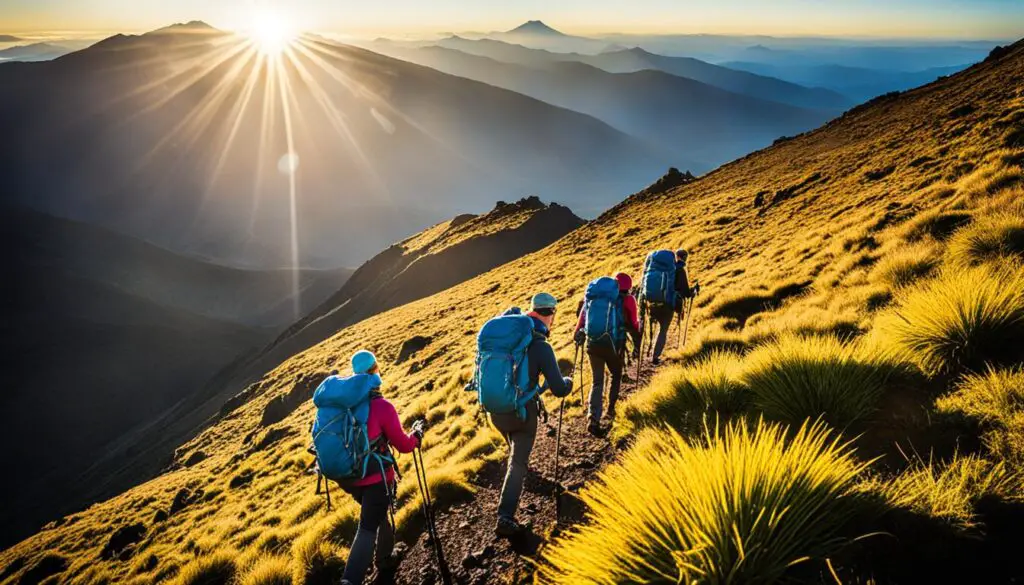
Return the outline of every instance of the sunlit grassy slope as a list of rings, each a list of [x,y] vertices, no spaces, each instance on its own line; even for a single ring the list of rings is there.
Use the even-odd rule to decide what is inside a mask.
[[[813,376],[835,372],[819,366],[798,339],[781,333],[832,335],[867,349],[822,342],[826,362],[843,364],[840,379],[894,359],[919,369],[871,378],[872,385],[826,422],[840,427],[879,423],[878,444],[900,440],[933,399],[927,393],[976,363],[969,352],[945,350],[973,342],[958,333],[992,312],[967,310],[963,318],[933,324],[936,334],[919,344],[913,336],[881,335],[886,317],[912,323],[920,308],[918,279],[929,277],[922,262],[947,275],[958,269],[944,245],[959,227],[1007,207],[1024,196],[1024,98],[1018,81],[1024,76],[1024,47],[1019,43],[1006,55],[919,90],[861,107],[823,128],[744,158],[681,188],[640,193],[548,247],[441,293],[360,322],[265,374],[259,386],[267,391],[222,419],[178,451],[181,468],[63,520],[3,553],[4,577],[15,580],[27,570],[57,575],[62,582],[145,582],[207,573],[236,573],[254,583],[258,572],[312,582],[333,570],[355,528],[354,509],[346,501],[328,515],[303,470],[311,458],[304,453],[312,410],[308,403],[273,425],[260,426],[265,407],[308,377],[344,365],[352,351],[367,346],[381,358],[386,391],[407,420],[424,415],[432,424],[425,454],[441,507],[473,491],[466,479],[488,458],[500,455],[494,433],[484,425],[471,396],[460,389],[472,367],[474,334],[487,317],[543,288],[574,306],[589,279],[621,269],[636,273],[650,248],[686,246],[691,250],[691,275],[703,284],[686,355],[718,349],[753,352],[741,360],[702,375],[738,383],[731,393],[755,383],[760,388],[745,401],[725,400],[739,415],[761,413],[784,424],[799,424],[835,394],[798,411],[775,390],[787,388],[784,377],[796,371],[802,384],[819,389]],[[994,479],[992,463],[959,460],[920,465],[918,473],[873,494],[896,508],[964,510],[981,491],[941,492],[941,485],[978,486],[993,492],[1004,490],[1003,468]],[[847,493],[854,462],[820,475],[821,442],[815,430],[807,461],[792,461],[816,479],[803,487],[814,492],[814,509],[831,510],[828,494]],[[727,572],[736,555],[734,533],[719,533],[725,556],[712,558],[713,549],[659,556],[659,575],[675,566],[681,575],[696,575],[712,566]],[[751,452],[772,453],[785,438],[780,433],[764,439],[736,436],[703,455],[669,443],[658,448],[681,451],[680,459],[713,462],[734,447],[753,445]],[[1020,333],[1020,295],[999,303],[997,319],[1007,340]],[[795,539],[786,559],[834,553],[834,542],[811,542]],[[995,265],[976,268],[1013,282],[1013,248],[999,247]],[[414,520],[414,483],[400,486],[400,530]],[[569,354],[571,318],[562,313],[554,325],[553,344],[564,355]],[[431,342],[401,365],[395,363],[403,342],[416,334],[431,338]],[[769,576],[779,575],[779,560],[756,551]],[[919,388],[889,405],[894,383]],[[815,523],[813,533],[830,540],[841,527]],[[793,368],[772,372],[771,356],[792,360]],[[874,266],[898,250],[901,265]],[[936,246],[903,254],[910,241]],[[983,382],[973,378],[961,390],[968,396]],[[600,572],[590,577],[612,583],[616,579]],[[556,562],[544,576],[559,577]],[[947,409],[970,412],[950,400]],[[759,192],[765,205],[753,207]]]

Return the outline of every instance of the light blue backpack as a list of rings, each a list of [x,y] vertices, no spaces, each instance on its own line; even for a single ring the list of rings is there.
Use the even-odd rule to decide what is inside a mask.
[[[585,292],[586,332],[588,345],[609,347],[617,350],[621,347],[626,335],[621,296],[618,282],[615,278],[607,277],[600,277],[589,284]]]
[[[676,266],[674,253],[669,250],[659,250],[650,253],[646,258],[642,282],[642,297],[649,302],[675,306],[675,278]]]
[[[328,479],[343,483],[361,479],[374,472],[381,472],[394,463],[389,453],[378,451],[368,438],[367,423],[370,407],[371,393],[383,384],[378,374],[358,374],[349,377],[331,376],[325,379],[313,393],[313,402],[317,409],[316,416],[312,429],[314,449],[319,470]]]
[[[529,387],[529,372],[527,351],[534,338],[534,324],[532,318],[524,315],[508,314],[488,320],[479,333],[477,340],[477,353],[473,383],[480,403],[486,412],[493,414],[504,414],[515,413],[523,420],[526,416],[526,404],[541,391],[539,386]]]

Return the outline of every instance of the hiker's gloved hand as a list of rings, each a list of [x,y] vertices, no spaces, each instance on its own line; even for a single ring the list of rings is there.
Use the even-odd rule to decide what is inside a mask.
[[[700,291],[700,286],[699,282],[694,284],[693,293],[694,296],[699,295]]]
[[[417,437],[418,440],[422,441],[425,430],[426,425],[426,421],[422,419],[419,419],[412,424],[412,435]]]
[[[584,330],[580,329],[574,335],[574,341],[576,345],[582,345],[586,338],[586,334]]]

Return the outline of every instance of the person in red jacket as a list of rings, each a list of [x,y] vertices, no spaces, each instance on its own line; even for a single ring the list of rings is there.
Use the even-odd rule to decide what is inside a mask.
[[[343,575],[342,585],[361,585],[374,557],[380,574],[393,574],[398,560],[393,558],[394,538],[393,528],[388,521],[388,510],[391,503],[391,494],[395,494],[395,469],[389,465],[382,473],[371,473],[342,487],[361,505],[359,522]],[[385,451],[389,445],[401,453],[410,453],[421,444],[424,430],[424,421],[420,420],[413,424],[411,433],[405,433],[394,406],[382,396],[379,385],[371,395],[369,413],[367,421],[367,434],[371,444]],[[352,356],[353,371],[357,374],[376,374],[379,382],[379,367],[375,357],[370,351],[362,350]],[[375,443],[383,435],[384,441]]]
[[[611,376],[608,398],[607,416],[610,420],[615,418],[615,408],[620,389],[625,358],[625,339],[621,346],[613,348],[606,345],[592,345],[588,343],[587,351],[592,371],[592,385],[589,398],[589,419],[588,432],[596,436],[601,433],[600,421],[602,414],[602,406],[605,368]],[[638,310],[636,300],[630,293],[632,286],[632,279],[627,273],[619,272],[615,276],[619,286],[619,297],[621,301],[622,319],[628,334],[633,338],[634,348],[638,347],[639,331]],[[577,343],[582,343],[586,338],[586,307],[580,310],[574,338]]]

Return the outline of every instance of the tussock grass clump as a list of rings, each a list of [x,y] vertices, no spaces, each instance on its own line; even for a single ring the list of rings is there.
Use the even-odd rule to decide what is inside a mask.
[[[1012,370],[990,370],[984,374],[976,374],[965,377],[955,392],[938,400],[937,405],[940,412],[959,415],[977,421],[985,431],[983,437],[987,448],[1003,460],[1024,468],[1024,368],[1019,367]]]
[[[297,585],[327,585],[340,582],[344,569],[347,551],[323,539],[321,532],[317,530],[307,532],[293,542],[292,549],[292,582]]]
[[[174,585],[227,585],[233,583],[237,575],[237,567],[233,552],[223,551],[210,555],[201,557],[182,568],[180,572],[174,581]]]
[[[940,520],[957,529],[970,529],[976,526],[974,506],[983,496],[1018,498],[1019,481],[1000,463],[994,463],[974,455],[957,457],[946,463],[919,462],[896,477],[889,479],[875,479],[867,485],[874,491],[881,494],[891,506],[905,509]]]
[[[921,243],[913,246],[902,247],[883,256],[873,269],[869,278],[873,281],[890,285],[895,288],[902,288],[930,275],[938,266],[940,258],[940,250],[938,246],[925,243]]]
[[[890,338],[912,354],[926,373],[935,374],[962,369],[982,371],[987,363],[1000,364],[1018,361],[1024,351],[1024,270],[1011,266],[955,268],[944,270],[939,277],[904,292],[897,300],[893,318],[884,321],[882,327]]]
[[[852,494],[853,481],[866,465],[855,460],[847,444],[843,444],[821,423],[803,426],[789,438],[785,427],[760,422],[750,430],[746,424],[729,425],[720,432],[708,430],[699,440],[689,441],[672,431],[644,431],[619,463],[608,468],[580,495],[590,511],[588,522],[555,541],[545,551],[538,575],[540,582],[605,584],[662,582],[747,583],[771,583],[786,579],[799,564],[831,555],[842,543],[841,532],[846,522],[859,511],[859,499]]]
[[[255,560],[239,581],[239,585],[292,585],[292,572],[289,559],[281,556],[261,556]]]
[[[930,212],[922,213],[906,224],[902,231],[903,238],[912,242],[917,242],[929,237],[939,241],[944,241],[958,229],[970,223],[973,215],[964,211],[932,211]]]
[[[949,253],[954,262],[969,265],[975,265],[986,261],[1004,258],[1019,259],[1024,257],[1024,212],[1018,211],[1001,212],[986,216],[969,226],[956,232],[949,242]]]
[[[808,419],[822,418],[839,428],[870,415],[874,410],[887,383],[894,375],[906,372],[908,368],[889,353],[863,342],[843,342],[831,336],[804,336],[786,335],[751,352],[746,358],[742,380],[750,390],[754,407],[760,409],[767,418],[799,424]]]
[[[727,419],[743,412],[749,400],[745,386],[739,380],[741,368],[741,357],[734,353],[717,351],[690,366],[672,368],[657,375],[642,393],[629,397],[622,410],[628,424],[616,426],[616,434],[631,434],[639,427],[666,424],[684,432],[699,430],[705,413]]]

